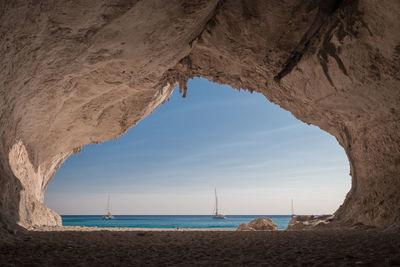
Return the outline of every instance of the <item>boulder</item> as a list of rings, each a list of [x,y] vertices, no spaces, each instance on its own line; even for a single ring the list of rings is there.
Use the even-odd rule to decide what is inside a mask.
[[[266,217],[259,217],[259,218],[252,220],[247,226],[254,229],[255,230],[278,230],[277,224],[276,224],[270,219]]]
[[[250,227],[245,223],[243,223],[239,225],[237,229],[237,231],[253,231],[254,229]]]

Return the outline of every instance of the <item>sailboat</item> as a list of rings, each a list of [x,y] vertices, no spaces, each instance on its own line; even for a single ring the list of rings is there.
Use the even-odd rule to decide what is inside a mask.
[[[219,214],[218,211],[218,201],[216,187],[215,190],[215,212],[212,217],[214,219],[226,219],[226,216],[222,214]]]
[[[106,215],[103,216],[103,219],[114,219],[114,216],[111,214],[110,209],[110,196],[108,195],[107,211]]]

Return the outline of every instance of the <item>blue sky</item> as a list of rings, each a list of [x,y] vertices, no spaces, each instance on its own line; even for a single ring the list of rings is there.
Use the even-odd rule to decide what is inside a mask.
[[[222,211],[227,214],[290,214],[290,203],[293,198],[296,214],[322,214],[334,212],[343,201],[351,183],[346,155],[334,137],[314,126],[306,125],[278,106],[271,103],[261,94],[235,90],[228,86],[219,85],[199,78],[189,81],[188,97],[183,99],[175,89],[171,99],[117,140],[84,147],[80,154],[71,156],[60,168],[46,190],[45,203],[59,214],[103,214],[106,207],[107,194],[111,195],[112,213],[117,214],[210,214],[213,210],[213,189],[217,187]]]

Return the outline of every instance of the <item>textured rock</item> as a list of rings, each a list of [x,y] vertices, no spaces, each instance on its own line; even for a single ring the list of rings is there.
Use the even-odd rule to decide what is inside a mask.
[[[179,84],[185,95],[187,80],[192,77],[203,77],[215,82],[262,93],[270,100],[290,112],[305,123],[313,124],[335,136],[348,155],[352,178],[352,187],[343,204],[335,214],[335,220],[345,226],[361,222],[368,225],[387,226],[400,222],[400,92],[399,88],[400,50],[399,18],[400,2],[395,0],[324,1],[238,0],[224,1],[98,0],[76,1],[60,1],[0,0],[0,216],[24,226],[47,225],[60,225],[60,217],[43,205],[44,190],[61,163],[73,153],[78,153],[82,146],[117,138],[155,109],[169,97],[175,85]]]
[[[266,217],[260,217],[251,221],[247,226],[252,229],[257,230],[278,230],[278,228],[276,224],[270,219]]]
[[[237,228],[237,231],[253,231],[254,229],[250,227],[245,223],[240,224]]]
[[[244,223],[240,224],[237,229],[237,231],[245,231],[264,230],[278,230],[278,229],[277,225],[268,218],[266,217],[260,217],[253,220],[249,223],[248,224]]]
[[[334,215],[327,215],[315,216],[311,215],[309,216],[294,216],[290,221],[287,227],[287,230],[305,230],[320,229],[325,227],[333,221],[334,221]]]

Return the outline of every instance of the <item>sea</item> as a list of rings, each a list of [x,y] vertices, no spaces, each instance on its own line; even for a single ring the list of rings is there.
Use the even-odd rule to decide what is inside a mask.
[[[166,229],[187,228],[198,228],[202,229],[207,228],[213,228],[217,229],[226,228],[237,228],[242,223],[248,223],[252,220],[259,217],[264,216],[269,218],[278,225],[278,229],[285,229],[291,219],[291,215],[227,215],[226,219],[214,219],[209,215],[114,215],[115,219],[111,220],[103,219],[103,215],[62,215],[63,226],[75,226],[98,227],[115,227],[138,228],[162,228]]]

